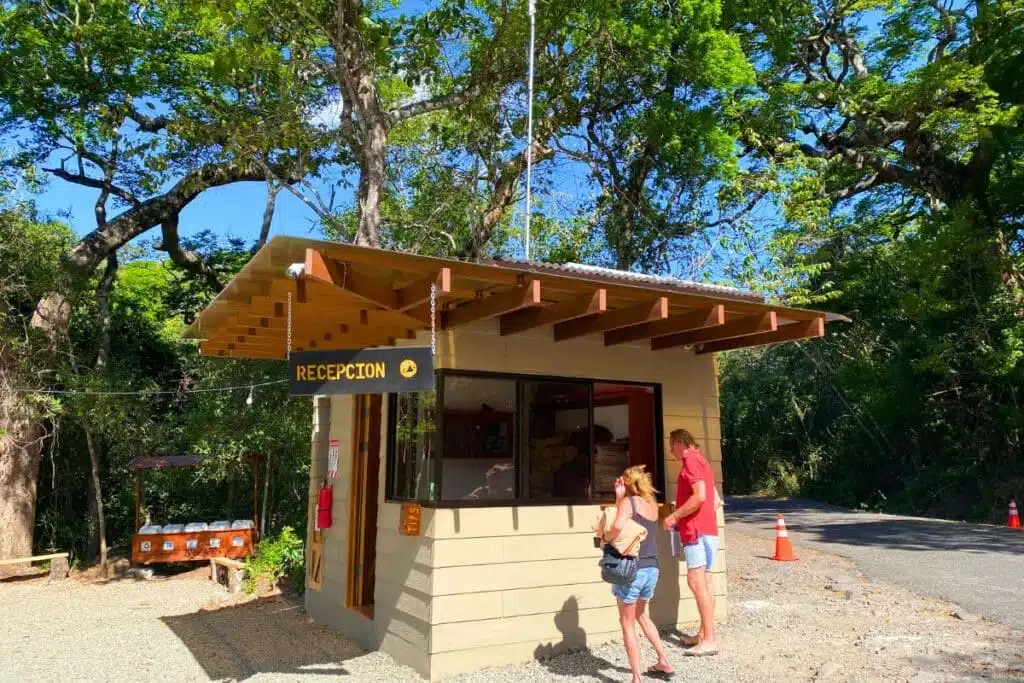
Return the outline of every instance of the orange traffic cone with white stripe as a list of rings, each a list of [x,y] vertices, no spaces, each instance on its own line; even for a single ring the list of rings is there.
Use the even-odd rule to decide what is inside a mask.
[[[791,543],[789,539],[783,515],[778,513],[776,525],[776,544],[775,555],[771,558],[776,561],[794,561],[798,560],[794,553]]]
[[[1022,526],[1017,506],[1015,499],[1011,498],[1009,504],[1009,509],[1007,525],[1009,528],[1020,529]]]

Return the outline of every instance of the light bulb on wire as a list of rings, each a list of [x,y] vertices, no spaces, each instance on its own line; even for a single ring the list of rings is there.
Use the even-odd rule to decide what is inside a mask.
[[[246,399],[246,405],[248,406],[252,406],[253,402],[253,387],[250,387],[250,389],[248,395]]]

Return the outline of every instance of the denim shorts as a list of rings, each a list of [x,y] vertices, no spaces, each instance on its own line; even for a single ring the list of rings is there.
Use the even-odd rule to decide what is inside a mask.
[[[612,594],[621,602],[625,604],[634,604],[638,599],[648,601],[652,598],[658,581],[659,573],[658,567],[644,567],[637,570],[637,574],[631,583],[623,585],[612,585]]]
[[[718,546],[718,536],[702,535],[697,538],[697,543],[684,545],[683,549],[687,568],[690,569],[705,568],[707,572],[712,570],[715,556]]]

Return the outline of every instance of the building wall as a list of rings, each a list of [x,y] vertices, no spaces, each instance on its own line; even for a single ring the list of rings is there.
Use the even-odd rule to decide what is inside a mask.
[[[334,484],[334,526],[325,532],[323,591],[306,591],[306,606],[311,618],[337,628],[367,648],[380,649],[433,681],[463,671],[553,655],[570,648],[592,647],[620,636],[615,599],[597,571],[598,552],[592,545],[592,526],[600,508],[595,504],[422,510],[421,537],[401,536],[397,530],[401,505],[384,501],[387,415],[383,415],[374,618],[372,622],[344,606],[348,550],[347,522],[352,458],[352,396],[316,399],[310,491],[311,507],[326,467],[328,439],[339,440],[339,472]],[[680,350],[651,351],[642,343],[605,348],[599,336],[553,344],[549,327],[510,337],[499,337],[495,321],[488,321],[438,335],[439,367],[487,371],[662,383],[664,451],[668,454],[668,433],[678,427],[688,428],[699,440],[721,481],[721,457],[717,382],[712,358]],[[685,569],[669,552],[667,538],[661,535],[661,578],[650,613],[662,628],[696,624],[698,611],[685,583]],[[722,535],[715,571],[718,616],[726,617],[725,540]],[[679,464],[670,458],[666,463],[666,496],[674,501]],[[426,345],[430,339],[423,335],[411,344]]]
[[[349,536],[349,516],[352,458],[353,397],[348,395],[314,398],[313,450],[310,477],[307,538],[312,538],[318,490],[324,480],[327,469],[329,440],[338,440],[339,460],[337,475],[329,484],[333,484],[332,527],[323,531],[322,586],[320,590],[307,590],[305,594],[305,606],[310,617],[319,622],[337,628],[363,647],[374,648],[377,642],[374,622],[345,606],[346,584],[349,568],[348,548]]]
[[[354,396],[341,395],[314,398],[312,450],[307,538],[312,538],[317,493],[327,470],[329,440],[338,440],[339,458],[337,475],[333,480],[333,504],[332,527],[324,531],[322,586],[320,590],[306,590],[305,605],[310,618],[339,630],[367,649],[380,649],[424,675],[428,673],[430,542],[427,537],[403,537],[397,533],[400,504],[384,502],[386,424],[387,401],[383,401],[381,467],[379,476],[375,599],[373,619],[345,606],[346,589],[351,563],[349,556],[349,516],[353,454]],[[424,510],[422,521],[426,527],[432,518],[432,511]]]
[[[589,647],[620,637],[617,610],[609,585],[601,581],[596,565],[599,553],[592,544],[592,526],[600,507],[556,505],[494,508],[437,509],[424,529],[430,545],[430,677],[434,679],[481,667],[550,656],[568,648]],[[718,392],[713,359],[680,349],[651,352],[646,342],[606,348],[600,335],[555,344],[549,327],[510,337],[499,337],[495,321],[488,321],[441,334],[439,366],[458,369],[662,383],[664,451],[668,454],[668,433],[679,426],[690,430],[701,443],[721,482],[721,457]],[[667,536],[661,535],[661,577],[651,608],[652,617],[662,627],[686,626],[698,622],[696,605],[686,586],[685,567],[670,555]],[[720,516],[721,547],[714,570],[719,618],[726,615],[725,540]],[[674,501],[679,463],[670,457],[666,463],[666,496]]]

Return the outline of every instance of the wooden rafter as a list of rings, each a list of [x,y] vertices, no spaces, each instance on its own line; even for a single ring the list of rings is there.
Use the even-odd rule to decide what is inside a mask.
[[[502,315],[499,324],[500,334],[504,336],[521,332],[541,326],[580,318],[605,312],[607,308],[607,291],[602,288],[591,293],[569,299],[543,307],[530,307]]]
[[[823,337],[825,333],[825,319],[821,317],[811,321],[802,321],[790,323],[780,326],[773,332],[767,332],[702,344],[697,349],[698,354],[712,353],[797,340]]]
[[[407,311],[425,303],[429,304],[430,294],[432,285],[436,287],[436,296],[439,301],[448,297],[452,294],[451,275],[451,269],[445,266],[435,275],[428,276],[397,290],[397,304],[398,310]]]
[[[698,344],[767,332],[774,332],[777,328],[776,312],[769,312],[761,315],[744,317],[718,326],[653,338],[651,342],[651,350],[657,350]]]
[[[601,314],[558,323],[554,327],[554,341],[563,341],[581,336],[614,330],[668,317],[668,301],[666,297],[659,297],[654,300],[605,312]]]
[[[484,297],[461,305],[453,309],[441,313],[441,329],[448,329],[479,320],[486,319],[528,307],[542,306],[540,286],[540,281],[536,279],[530,279],[520,286]]]
[[[407,311],[416,307],[429,300],[431,287],[436,286],[437,295],[442,298],[451,294],[451,268],[442,266],[436,273],[420,279],[400,289],[396,289],[387,281],[358,272],[348,264],[326,256],[316,249],[306,249],[304,279],[326,284],[343,291],[361,300],[389,310]]]
[[[604,342],[607,347],[619,344],[671,334],[684,332],[709,327],[725,325],[725,306],[720,304],[709,308],[700,309],[658,320],[643,323],[633,326],[606,332]]]

